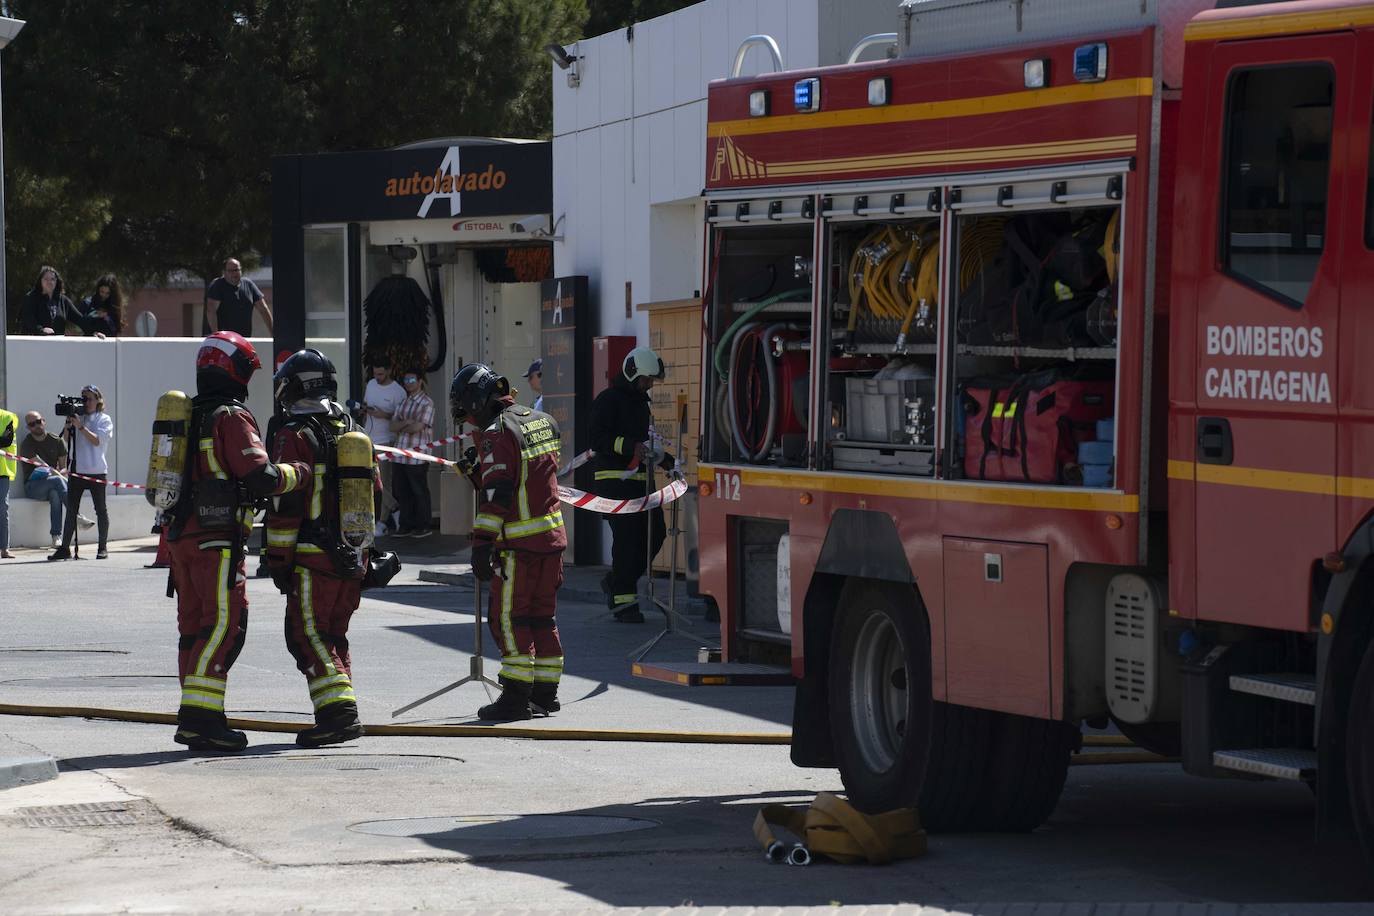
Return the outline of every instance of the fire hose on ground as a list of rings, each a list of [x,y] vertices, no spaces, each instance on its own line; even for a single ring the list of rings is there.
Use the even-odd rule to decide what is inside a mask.
[[[724,732],[593,728],[554,728],[499,725],[386,723],[364,725],[368,737],[502,738],[560,741],[789,746],[792,736],[785,732]],[[77,718],[145,724],[176,725],[177,714],[100,707],[0,704],[0,715],[59,718]],[[1173,759],[1148,753],[1125,750],[1114,753],[1075,754],[1070,764],[1139,763],[1169,762]],[[229,727],[247,731],[294,734],[305,727],[305,723],[232,717],[228,719]],[[1090,747],[1133,748],[1128,740],[1119,736],[1085,736],[1084,745]]]

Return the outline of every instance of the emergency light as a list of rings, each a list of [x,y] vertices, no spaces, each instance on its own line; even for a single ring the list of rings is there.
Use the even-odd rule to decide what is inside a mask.
[[[766,90],[754,90],[749,93],[749,112],[751,117],[763,117],[768,115],[770,107],[769,100],[769,92]]]
[[[1075,79],[1081,82],[1095,82],[1104,80],[1107,75],[1107,43],[1092,43],[1075,47],[1073,59],[1074,63],[1073,70]]]
[[[869,106],[879,106],[888,105],[890,98],[891,77],[884,76],[875,78],[869,80],[867,97]]]
[[[808,78],[797,81],[794,85],[794,107],[797,112],[809,113],[818,111],[820,107],[820,80],[816,78]]]
[[[1023,62],[1023,77],[1024,87],[1028,89],[1044,88],[1047,84],[1049,67],[1049,61],[1045,59],[1030,59]]]

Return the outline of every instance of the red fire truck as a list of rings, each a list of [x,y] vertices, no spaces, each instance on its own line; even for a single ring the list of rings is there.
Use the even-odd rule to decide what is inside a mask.
[[[930,829],[1034,829],[1055,807],[1082,724],[1118,729],[1199,776],[1299,780],[1314,786],[1320,823],[1374,834],[1374,361],[1374,219],[1374,3],[1339,0],[1249,4],[1192,0],[1062,0],[1053,4],[968,0],[905,0],[889,59],[718,81],[709,86],[700,496],[700,584],[721,608],[722,664],[678,668],[679,683],[758,683],[778,664],[795,687],[792,759],[801,766],[838,767],[852,800],[869,811],[916,804]]]

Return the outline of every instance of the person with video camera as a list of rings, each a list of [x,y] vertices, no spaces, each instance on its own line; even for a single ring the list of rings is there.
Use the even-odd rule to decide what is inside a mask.
[[[267,560],[274,583],[286,597],[286,646],[306,680],[316,724],[297,733],[295,742],[301,747],[317,747],[350,741],[364,734],[351,677],[351,662],[347,635],[350,619],[359,606],[364,585],[383,585],[399,567],[394,554],[377,554],[366,546],[374,535],[371,521],[361,530],[345,530],[345,519],[367,518],[372,496],[382,486],[371,458],[371,447],[348,412],[336,402],[337,382],[333,363],[316,349],[301,349],[283,362],[274,375],[274,399],[280,413],[270,445],[274,460],[299,462],[315,468],[311,488],[280,498],[266,516]],[[367,496],[341,488],[345,479],[367,479]],[[369,467],[358,466],[344,446],[358,445]]]
[[[61,396],[54,408],[55,415],[65,417],[65,434],[69,441],[69,468],[71,472],[67,492],[67,512],[61,545],[47,558],[51,561],[72,559],[71,544],[75,533],[82,494],[90,491],[96,514],[98,541],[96,560],[106,559],[109,528],[106,481],[108,473],[106,453],[114,432],[113,420],[105,411],[105,402],[100,389],[94,385],[85,385],[79,397]]]
[[[191,403],[191,418],[183,433],[190,440],[179,500],[163,515],[171,556],[171,593],[177,596],[178,666],[181,690],[174,741],[196,751],[237,752],[248,746],[244,732],[229,729],[224,709],[228,675],[245,642],[247,609],[243,550],[252,526],[254,510],[268,499],[309,487],[313,469],[304,462],[271,462],[260,438],[258,423],[245,404],[249,379],[262,366],[252,345],[236,332],[220,331],[205,338],[196,356],[196,396]]]
[[[502,652],[499,699],[478,710],[479,720],[495,722],[527,720],[534,714],[549,715],[562,708],[557,696],[564,660],[555,616],[557,592],[564,579],[562,554],[568,544],[558,495],[557,472],[561,440],[558,425],[551,416],[515,403],[508,380],[481,363],[463,366],[452,379],[449,395],[450,413],[456,430],[464,421],[478,428],[476,453],[466,457],[461,466],[478,493],[479,506],[472,535],[471,559],[474,576],[481,582],[491,581],[490,629]]]

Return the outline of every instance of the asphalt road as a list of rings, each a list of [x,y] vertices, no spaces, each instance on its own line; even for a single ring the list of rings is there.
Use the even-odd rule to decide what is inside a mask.
[[[818,791],[840,789],[836,772],[792,768],[785,747],[607,743],[495,738],[367,738],[336,748],[304,752],[283,735],[252,733],[250,750],[235,758],[195,757],[172,743],[171,726],[0,715],[0,756],[47,754],[60,762],[57,780],[0,791],[0,912],[110,912],[494,910],[632,907],[797,907],[918,905],[992,914],[1018,902],[1029,912],[1127,912],[1088,904],[1153,903],[1129,912],[1374,913],[1374,884],[1352,849],[1311,842],[1311,798],[1302,786],[1192,779],[1169,765],[1073,767],[1059,810],[1034,834],[933,836],[928,857],[881,868],[824,864],[795,868],[766,864],[752,837],[751,821],[762,802],[809,800]],[[152,554],[117,544],[108,560],[48,565],[36,551],[0,565],[0,704],[101,706],[171,712],[176,704],[174,604],[163,596],[165,573],[141,568]],[[654,629],[612,624],[594,604],[569,600],[559,610],[568,663],[563,713],[535,726],[775,732],[788,728],[791,695],[779,689],[686,689],[632,680],[624,656]],[[391,710],[467,673],[472,631],[470,588],[417,583],[413,563],[391,589],[365,600],[350,634],[363,719],[385,723]],[[229,681],[230,715],[308,721],[309,697],[282,643],[281,600],[266,580],[253,580],[248,644]],[[465,723],[486,695],[469,684],[397,721]],[[687,641],[671,641],[657,657],[689,656]]]

